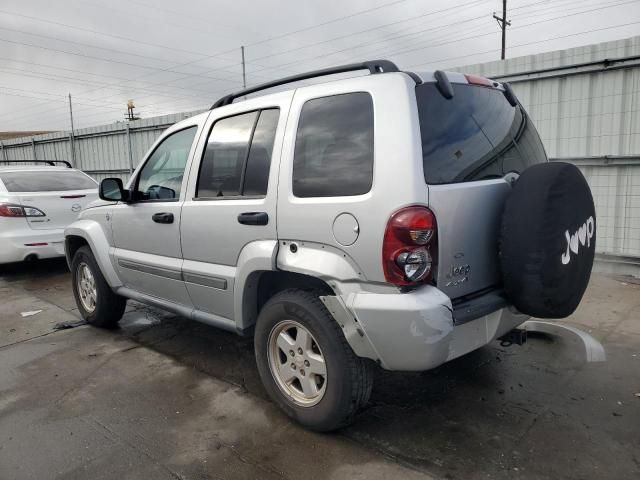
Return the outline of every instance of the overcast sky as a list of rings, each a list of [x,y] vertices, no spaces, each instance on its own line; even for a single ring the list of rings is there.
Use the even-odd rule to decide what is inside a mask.
[[[246,45],[247,85],[311,69],[374,58],[388,58],[402,67],[423,70],[464,65],[498,59],[500,52],[500,31],[491,13],[501,10],[501,0],[454,0],[450,1],[404,0],[251,0],[3,0],[0,6],[0,130],[69,130],[67,94],[72,93],[76,128],[123,120],[127,99],[134,99],[138,112],[144,117],[207,107],[222,94],[242,87],[240,45]],[[508,0],[510,27],[507,36],[507,57],[512,57],[635,36],[640,33],[640,0]]]

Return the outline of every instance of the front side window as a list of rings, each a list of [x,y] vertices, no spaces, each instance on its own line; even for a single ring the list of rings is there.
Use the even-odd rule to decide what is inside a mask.
[[[193,126],[172,134],[163,140],[154,151],[142,169],[138,177],[136,192],[137,200],[158,200],[173,201],[179,199],[184,174],[190,151],[198,128]]]
[[[201,164],[197,185],[196,198],[236,197],[241,196],[258,197],[266,195],[272,154],[279,115],[279,109],[267,109],[260,111],[255,111],[221,119],[214,124],[209,136]]]
[[[58,191],[84,190],[97,188],[96,182],[86,175],[76,171],[25,171],[21,172],[10,172],[2,173],[0,177],[8,192],[35,192]]]
[[[373,179],[374,141],[374,123],[373,104],[370,94],[362,92],[358,92],[314,99],[307,101],[302,108],[296,138],[293,168],[293,194],[298,197],[320,197],[360,195],[370,191]]]

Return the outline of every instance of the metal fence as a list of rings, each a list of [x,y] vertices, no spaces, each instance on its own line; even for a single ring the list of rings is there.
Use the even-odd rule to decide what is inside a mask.
[[[457,70],[509,82],[534,121],[550,158],[576,164],[587,178],[594,196],[598,221],[597,248],[600,269],[640,275],[640,36],[623,40],[487,63],[462,67]]]
[[[511,83],[519,99],[534,120],[550,158],[577,164],[591,185],[596,205],[598,220],[597,250],[600,260],[625,267],[616,269],[640,274],[640,36],[629,39],[463,67],[456,70],[479,74]],[[124,123],[120,123],[78,130],[73,138],[65,132],[0,142],[0,155],[6,159],[72,159],[76,165],[99,180],[107,176],[118,176],[125,179],[164,129],[176,122],[200,112],[191,112]]]
[[[74,135],[67,132],[60,132],[32,137],[0,141],[0,158],[6,160],[68,160],[77,168],[81,169],[98,180],[108,177],[119,177],[126,180],[151,146],[164,130],[170,125],[201,112],[197,111],[151,118],[130,122],[118,122],[113,124],[76,130]]]

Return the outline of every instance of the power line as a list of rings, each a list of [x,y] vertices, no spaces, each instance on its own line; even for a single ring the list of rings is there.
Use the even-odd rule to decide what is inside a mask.
[[[24,14],[4,10],[0,10],[0,14],[8,15],[27,19],[42,23],[58,26],[79,31],[116,39],[135,43],[141,45],[145,45],[181,53],[185,53],[202,56],[204,58],[212,57],[211,55],[184,49],[177,48],[161,44],[152,43],[142,40],[124,36],[107,33],[88,28],[68,24],[52,20]]]
[[[425,46],[418,46],[414,45],[411,49],[396,50],[383,54],[392,57],[396,55],[403,55],[428,48],[455,43],[466,40],[470,40],[485,37],[493,34],[493,32],[488,32],[483,34],[461,38],[456,40],[449,40]],[[624,5],[636,2],[639,0],[630,0],[620,3],[608,4],[604,6],[560,16],[549,19],[545,19],[514,27],[512,29],[518,29],[546,22],[560,19],[582,14],[600,10],[606,8]],[[343,49],[338,51],[334,51],[308,58],[304,60],[306,62],[330,56],[336,53],[343,52],[349,49]],[[291,65],[300,64],[301,60],[297,59],[297,61],[282,63],[268,68],[277,70],[277,69]],[[258,69],[257,72],[262,72],[264,69]],[[451,38],[448,34],[445,38]],[[433,38],[427,41],[432,42]]]
[[[400,38],[418,35],[452,26],[456,26],[465,23],[474,21],[486,17],[480,16],[454,22],[449,24],[432,27],[414,32],[410,32],[398,35],[392,35],[373,42],[365,42],[317,56],[311,58],[311,60],[330,56],[358,48],[371,46],[375,44]],[[405,19],[385,24],[363,30],[302,46],[268,55],[255,58],[254,60],[261,60],[283,54],[319,45],[354,36],[371,31],[378,30],[393,25],[415,20],[422,17],[441,12],[429,12],[423,15],[410,17]],[[275,66],[265,67],[252,71],[255,73],[262,72],[266,70],[279,70],[290,65],[299,64],[300,59],[291,62],[279,64]],[[475,1],[461,5],[453,8],[468,7],[481,2]],[[544,3],[548,3],[549,0],[544,0],[527,5],[532,6]],[[448,33],[444,38],[449,38],[452,36]],[[198,83],[193,86],[203,85]],[[585,0],[579,0],[583,4]],[[378,53],[374,53],[371,55],[378,55]],[[576,3],[575,0],[569,3]],[[428,39],[429,42],[435,39]],[[478,30],[476,28],[471,30]],[[538,16],[537,14],[532,16]]]
[[[451,11],[453,9],[457,9],[471,6],[482,3],[485,0],[473,0],[473,1],[463,4],[439,10],[427,12],[420,15],[415,15],[399,20],[375,26],[347,34],[334,37],[324,40],[307,44],[302,46],[255,58],[251,61],[257,61],[262,60],[312,47],[336,41],[374,31],[379,31],[384,28],[411,21],[415,21],[419,19],[440,13]],[[282,65],[278,65],[277,67],[265,67],[265,69],[271,69],[278,68]],[[289,62],[293,64],[298,62]],[[202,72],[207,73],[208,71]]]
[[[69,83],[77,85],[96,85],[102,87],[108,87],[110,84],[91,79],[84,79],[47,72],[36,71],[25,69],[21,69],[9,67],[3,67],[0,72],[10,75],[20,75],[39,79],[50,80],[64,80]],[[142,87],[137,87],[133,86],[127,88],[130,90],[144,92],[155,95],[165,96],[169,98],[174,98],[179,99],[189,97],[200,96],[197,94],[188,94],[176,95],[166,91],[160,90],[154,90]],[[189,88],[195,92],[208,93],[211,90],[204,90],[191,87]],[[14,70],[12,72],[7,70]]]
[[[330,20],[314,25],[296,30],[287,32],[287,33],[275,36],[256,42],[247,44],[247,46],[255,46],[283,38],[300,33],[323,27],[324,26],[328,25],[364,14],[368,13],[392,6],[397,4],[406,2],[408,0],[397,0],[392,2],[350,14]]]
[[[626,26],[633,25],[640,23],[640,22],[633,22],[631,23],[611,26],[600,29],[594,29],[582,32],[556,37],[554,37],[538,41],[524,43],[513,45],[514,48],[540,43],[542,43],[558,39],[571,37],[573,36],[582,35],[593,32],[607,30],[614,28],[618,28]],[[470,54],[456,57],[452,57],[446,58],[423,64],[414,65],[407,67],[410,68],[417,66],[426,65],[439,62],[461,58],[465,58],[470,56],[479,55],[496,51],[497,50],[489,50],[484,52],[477,52]],[[528,26],[529,25],[524,25],[520,27]]]
[[[368,9],[348,15],[336,18],[326,22],[287,33],[277,37],[271,37],[270,39],[266,39],[260,42],[255,42],[250,45],[255,45],[273,40],[277,38],[281,38],[287,35],[291,35],[297,33],[326,25],[330,23],[334,23],[342,20],[383,8],[399,3],[407,0],[401,0],[394,2]],[[182,79],[197,76],[206,77],[208,82],[211,78],[207,77],[203,74],[187,74],[180,78]],[[115,60],[92,57],[98,60],[127,64],[129,62],[122,62]],[[173,79],[166,82],[155,82],[154,85],[158,85],[170,83],[180,79]],[[480,0],[476,0],[476,1],[457,6],[456,8],[467,6],[472,4],[479,3]],[[169,69],[161,69],[155,68],[158,71],[170,71],[176,73],[182,74],[181,72],[177,72]],[[423,16],[435,14],[446,10],[447,9],[434,12],[429,12]],[[63,51],[61,52],[73,55],[82,55],[75,52],[69,52]],[[26,45],[36,48],[45,48],[35,45]],[[142,66],[142,68],[154,69],[155,67]],[[218,70],[221,70],[219,69],[208,70],[207,73]],[[411,20],[415,20],[415,18],[402,20],[404,21]],[[89,91],[95,91],[102,88],[97,88]],[[263,67],[262,70],[268,69],[268,67]],[[282,69],[283,67],[279,65],[278,69]],[[181,64],[180,66],[187,65],[185,64]],[[191,64],[195,62],[187,62]],[[402,23],[400,22],[392,22],[395,23]],[[143,78],[145,75],[138,78]],[[84,92],[84,94],[89,93],[89,92]],[[175,66],[169,68],[176,68]]]
[[[558,36],[540,40],[512,45],[512,48],[516,48],[526,46],[547,42],[560,39],[568,38],[576,36],[618,28],[640,24],[640,20],[635,22],[632,22],[605,27],[597,29],[592,29],[588,30],[565,35]],[[465,58],[472,56],[482,55],[501,51],[498,49],[493,49],[480,52],[475,52],[459,56],[445,58],[423,63],[410,65],[404,68],[410,69],[417,67],[421,67],[438,63]]]
[[[397,0],[379,6],[363,10],[347,15],[314,25],[300,29],[275,37],[268,38],[261,41],[249,44],[253,46],[271,41],[279,38],[283,38],[288,35],[292,35],[313,29],[318,28],[322,26],[341,21],[345,19],[368,13],[372,11],[387,7],[407,1],[408,0]],[[172,68],[177,68],[199,62],[196,60],[169,67]],[[225,53],[229,53],[233,50],[229,50],[211,55],[211,57],[224,55]],[[146,74],[133,79],[128,79],[125,81],[131,81],[140,79],[150,75],[151,74]],[[100,87],[95,89],[83,93],[85,94],[101,89]],[[172,71],[169,69],[155,69],[159,71]],[[183,78],[188,78],[195,75],[190,74]],[[73,52],[61,52],[63,53],[74,54]],[[16,42],[8,41],[11,43],[18,43]],[[37,48],[37,46],[27,45]],[[1,38],[0,41],[4,41]]]
[[[42,79],[52,80],[63,79],[68,83],[80,85],[84,85],[88,83],[95,84],[96,82],[87,80],[83,83],[75,80],[71,77],[51,74],[43,74],[40,72],[33,72],[41,75],[33,75],[23,72],[29,72],[28,70],[16,69],[12,69],[20,73],[7,72],[5,67],[4,73],[11,75],[21,76],[25,76]],[[193,94],[173,95],[167,92],[157,91],[159,92],[151,92],[153,95],[180,100],[188,100],[193,99],[194,101],[202,98],[202,94]],[[8,112],[5,114],[0,114],[0,117],[6,117],[11,116],[14,121],[16,118],[14,112]],[[135,91],[144,91],[148,92],[148,90],[142,89],[135,87],[130,87],[130,90]],[[111,107],[112,103],[101,102],[101,104],[97,106]],[[211,91],[197,90],[210,96]],[[94,101],[98,102],[100,100],[88,98],[87,101]],[[34,93],[33,90],[22,90],[28,93]],[[47,92],[35,92],[50,95],[54,95]],[[23,112],[29,108],[28,106],[20,111]],[[39,105],[36,105],[30,108],[37,108]],[[11,87],[5,87],[7,88],[14,89]]]
[[[374,31],[378,31],[384,28],[415,20],[439,13],[446,12],[460,8],[469,7],[482,3],[485,0],[477,0],[445,9],[426,13],[421,15],[408,17],[400,20],[380,25],[355,32],[308,44],[288,50],[280,51],[275,53],[254,58],[253,62],[273,57],[332,42]],[[432,27],[415,32],[398,35],[389,39],[399,38],[405,36],[409,36],[430,31],[437,29],[456,25],[477,19],[484,18],[484,16],[474,17],[474,18],[456,22],[438,27]],[[255,72],[261,72],[265,70],[272,70],[299,63],[299,59],[291,62],[280,64],[274,67],[263,67]],[[350,49],[366,45],[366,42],[352,47],[348,47],[341,50],[331,52],[330,54],[339,53],[346,51]],[[542,3],[546,3],[550,0],[543,0],[527,6],[534,6]],[[380,43],[386,40],[378,40],[371,44]],[[202,72],[203,73],[213,72],[213,70]],[[311,58],[320,58],[321,56]]]
[[[183,72],[167,69],[117,60],[94,56],[76,52],[22,42],[0,38],[0,41],[41,49],[87,58],[110,63],[115,63],[139,68],[155,70],[160,70],[172,73],[184,74]],[[158,61],[164,62],[175,63],[168,60],[157,57],[152,57],[104,47],[100,47],[84,43],[61,39],[56,37],[38,34],[2,27],[0,29],[17,32],[23,34],[82,46],[102,50]],[[213,77],[200,74],[193,73],[189,75],[203,77],[211,80],[229,82],[228,78]]]
[[[545,19],[521,25],[511,27],[511,30],[520,29],[547,22],[559,20],[565,18],[601,10],[610,6],[620,6],[640,1],[640,0],[627,0],[627,1],[613,5],[609,5],[601,7],[560,16],[549,19]],[[426,48],[431,48],[466,40],[473,40],[495,34],[492,32],[466,37],[456,40],[451,40],[431,45],[427,47],[423,46],[389,53],[390,56],[397,55],[402,55]]]
[[[291,52],[346,38],[381,29],[382,28],[410,21],[414,21],[420,18],[452,10],[449,8],[426,13],[418,16],[414,16],[397,21],[362,30],[326,40],[309,44],[299,47],[256,58],[251,61],[252,64],[261,68],[252,72],[253,74],[264,71],[276,69],[272,67],[256,64],[256,61]],[[314,26],[288,33],[290,34],[298,33],[304,31],[313,29],[321,26],[356,16],[353,14]],[[461,8],[480,3],[485,0],[473,0],[471,2],[453,7],[453,9]],[[190,77],[190,74],[186,74],[178,79],[174,79],[164,82],[159,82],[155,85],[167,84],[176,81],[183,80]],[[278,70],[286,69],[286,65],[298,63],[297,61],[277,66]],[[252,46],[276,39],[281,37],[273,37],[270,39],[248,45]],[[214,72],[218,69],[214,68],[200,73],[203,75]],[[383,7],[377,7],[360,12],[361,13],[368,13]],[[228,65],[226,67],[241,66],[242,63]],[[385,5],[388,6],[401,2],[393,2]],[[202,81],[194,86],[203,85]]]
[[[571,15],[567,15],[561,17],[543,20],[529,24],[513,28],[520,28],[532,25],[533,24],[541,23],[543,21],[551,21],[556,20],[559,18],[564,18]],[[118,84],[104,84],[101,87],[85,92],[85,94],[91,91],[99,90],[105,88],[114,87],[118,87]],[[480,36],[469,37],[465,37],[455,41],[460,41],[467,40],[480,37],[485,35],[478,35]],[[311,61],[318,57],[312,57],[313,58],[299,60],[294,63],[307,62]],[[282,69],[286,64],[277,65],[272,67],[268,67],[268,69]],[[201,76],[205,76],[201,73],[199,74],[186,74],[185,78]],[[589,13],[587,12],[598,10],[604,7],[594,9],[576,13],[572,15],[575,15],[583,13]],[[361,32],[356,32],[348,35],[343,35],[342,38],[357,35]],[[403,50],[405,51],[395,52],[398,54],[402,54],[407,53],[412,50]],[[613,6],[623,5],[629,3],[634,3],[632,2],[622,2]],[[524,8],[525,6],[520,7],[515,7],[511,10],[515,10],[518,8]],[[353,47],[351,48],[358,48],[363,45],[361,44]],[[174,72],[179,74],[184,76],[183,72]],[[160,82],[153,85],[159,85],[163,83]],[[402,21],[408,21],[412,19],[407,19]],[[256,73],[261,71],[263,70],[256,70]],[[162,95],[164,93],[157,93],[158,95]],[[549,3],[547,2],[536,2],[539,3]],[[130,79],[124,79],[124,81],[128,81]],[[302,48],[310,47],[308,45]],[[349,49],[343,49],[344,52]],[[209,81],[211,80],[207,77],[205,77]],[[158,104],[164,103],[168,103],[166,102],[161,102]],[[428,13],[433,14],[433,11]],[[162,69],[155,69],[158,70],[164,70]],[[470,3],[476,3],[475,1]],[[532,5],[526,5],[529,7]],[[398,23],[397,21],[392,23]],[[367,30],[373,30],[372,28]],[[193,97],[197,97],[195,94]],[[379,42],[373,42],[376,43],[381,43]],[[142,77],[147,76],[146,74]],[[178,81],[176,80],[170,80],[173,81]],[[396,3],[395,1],[391,3]],[[431,46],[436,46],[435,44]],[[197,85],[192,86],[196,87]],[[268,41],[268,39],[264,41]],[[322,43],[326,43],[326,41]],[[88,101],[92,101],[91,99]],[[375,28],[381,28],[380,27]],[[469,32],[464,32],[467,33]],[[330,41],[332,40],[327,40]],[[54,67],[49,67],[52,68]],[[175,68],[177,67],[172,67]],[[113,77],[116,78],[118,77]]]

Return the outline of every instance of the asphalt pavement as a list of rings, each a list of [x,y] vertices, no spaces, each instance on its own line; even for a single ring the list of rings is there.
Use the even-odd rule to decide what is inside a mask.
[[[252,341],[132,302],[118,330],[106,331],[86,326],[55,330],[61,324],[74,327],[78,319],[66,264],[58,260],[0,267],[0,479],[242,479],[435,478],[460,479],[562,479],[640,478],[640,282],[631,278],[595,274],[581,306],[566,322],[590,333],[606,347],[607,362],[586,363],[580,346],[565,338],[535,335],[524,346],[501,346],[499,341],[427,373],[377,372],[371,401],[352,426],[334,434],[314,434],[294,425],[269,402],[257,376]]]

